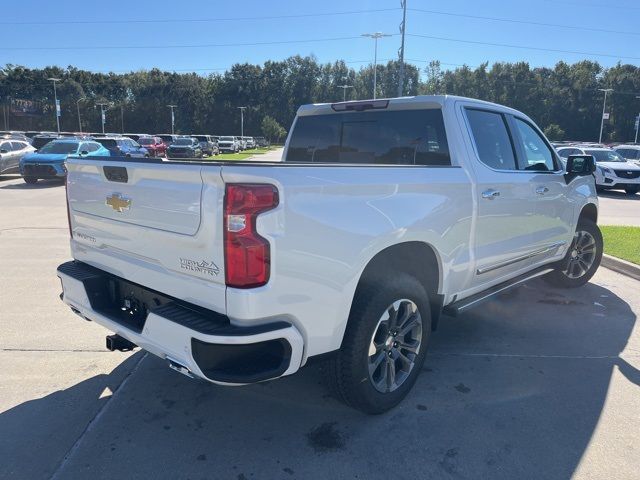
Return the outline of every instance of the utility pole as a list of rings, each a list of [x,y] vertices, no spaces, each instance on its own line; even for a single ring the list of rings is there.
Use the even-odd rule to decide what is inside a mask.
[[[373,99],[376,100],[377,80],[377,49],[378,39],[385,37],[390,37],[391,35],[380,32],[376,32],[374,33],[366,33],[361,35],[364,37],[368,37],[374,39],[374,69],[373,92]]]
[[[405,67],[404,60],[405,40],[406,18],[407,4],[407,0],[401,0],[400,4],[403,10],[403,17],[401,25],[400,23],[401,45],[399,51],[399,70],[398,93],[398,97],[403,96],[404,79]]]
[[[604,93],[603,112],[602,110],[601,124],[599,138],[599,143],[603,142],[602,141],[603,129],[605,117],[606,107],[607,94],[614,91],[610,88],[607,89],[598,89],[599,91],[603,91]]]
[[[81,97],[76,101],[77,111],[78,121],[79,131],[82,135],[82,128],[81,117],[80,113],[79,104],[81,101],[86,99],[85,97]]]
[[[244,135],[244,110],[248,107],[244,106],[241,106],[236,108],[240,109],[241,117],[241,137],[245,136]]]
[[[60,134],[60,120],[59,122],[60,114],[60,105],[57,98],[56,83],[57,82],[62,80],[59,78],[52,78],[54,77],[46,79],[49,81],[52,81],[53,83],[54,96],[55,106],[55,113],[56,117],[57,129],[58,134]]]
[[[95,105],[101,106],[100,107],[101,112],[101,116],[102,132],[104,135],[105,131],[105,127],[106,119],[104,110],[104,106],[107,106],[108,108],[109,104],[107,103],[99,103]]]
[[[171,131],[172,135],[175,133],[174,130],[175,123],[174,108],[177,108],[177,105],[167,105],[171,110]]]
[[[123,106],[121,103],[120,107],[121,113],[121,133],[124,133],[124,117],[123,110]]]
[[[342,85],[337,85],[337,87],[343,89],[343,102],[346,101],[346,90],[354,87],[351,85],[344,84]]]
[[[635,138],[634,143],[637,144],[638,142],[638,132],[640,125],[640,113],[639,113],[635,121]],[[640,100],[640,96],[636,96],[635,98]]]

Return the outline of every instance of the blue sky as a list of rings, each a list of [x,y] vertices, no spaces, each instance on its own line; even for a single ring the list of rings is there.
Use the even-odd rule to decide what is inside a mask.
[[[314,55],[322,62],[343,59],[356,68],[370,62],[373,56],[373,40],[357,38],[361,33],[379,31],[396,34],[401,19],[400,0],[367,0],[309,2],[289,0],[212,1],[198,0],[175,1],[151,0],[88,2],[84,0],[65,0],[61,2],[23,0],[3,5],[0,32],[0,64],[10,63],[32,67],[72,65],[95,71],[126,71],[156,67],[166,70],[207,72],[222,71],[237,62],[261,63],[269,59],[281,59],[294,54]],[[406,59],[422,68],[428,60],[439,59],[447,69],[459,64],[474,66],[484,61],[527,61],[534,66],[551,66],[561,59],[570,63],[587,57],[609,67],[618,62],[640,65],[640,4],[635,0],[429,0],[408,0],[407,33],[440,38],[406,37]],[[400,37],[394,36],[379,41],[379,60],[396,58]],[[453,41],[444,39],[584,52],[584,54],[522,49]],[[581,27],[569,28],[473,18],[468,16],[486,17]],[[362,12],[294,18],[249,18],[349,12]],[[156,46],[151,49],[110,49],[118,46]],[[170,48],[171,45],[210,45],[205,47]],[[191,19],[217,19],[209,22],[178,22]],[[138,21],[146,23],[98,23],[108,21]],[[279,41],[297,42],[266,45],[254,44]],[[210,46],[237,43],[252,44],[240,46]],[[43,22],[36,24],[18,24],[14,22]],[[587,30],[581,28],[605,30],[610,32]]]

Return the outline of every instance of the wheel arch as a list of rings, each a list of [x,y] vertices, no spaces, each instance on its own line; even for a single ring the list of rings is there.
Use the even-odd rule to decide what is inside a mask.
[[[438,293],[441,289],[442,279],[442,266],[440,257],[434,247],[426,242],[418,241],[408,241],[388,246],[380,251],[370,259],[361,274],[352,301],[352,306],[360,289],[365,285],[373,283],[377,280],[392,273],[405,272],[416,278],[424,287],[428,295],[431,308],[432,330],[436,329],[442,308],[443,296]]]
[[[597,224],[598,215],[598,211],[597,206],[593,203],[588,203],[584,205],[580,213],[578,221],[585,219],[589,220]]]

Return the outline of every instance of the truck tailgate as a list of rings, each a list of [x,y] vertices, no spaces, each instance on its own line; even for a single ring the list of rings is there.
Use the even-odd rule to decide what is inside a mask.
[[[72,246],[75,258],[144,286],[224,313],[225,299],[222,217],[224,190],[219,166],[141,161],[89,158],[72,158],[67,161],[69,214],[73,233]]]

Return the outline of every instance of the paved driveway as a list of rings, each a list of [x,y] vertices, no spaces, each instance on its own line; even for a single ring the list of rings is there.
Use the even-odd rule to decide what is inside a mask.
[[[17,180],[0,181],[0,386],[0,478],[33,479],[47,478],[264,479],[287,478],[488,478],[492,479],[591,478],[637,478],[640,455],[640,332],[636,320],[640,310],[639,283],[602,268],[588,287],[560,292],[536,280],[459,318],[444,318],[438,331],[433,335],[425,368],[408,398],[394,411],[375,417],[362,415],[333,400],[322,385],[319,366],[309,366],[293,377],[248,387],[226,388],[195,382],[167,368],[163,361],[144,353],[124,354],[104,351],[105,330],[72,314],[58,299],[60,288],[54,268],[69,257],[63,186],[47,183],[29,187]]]

